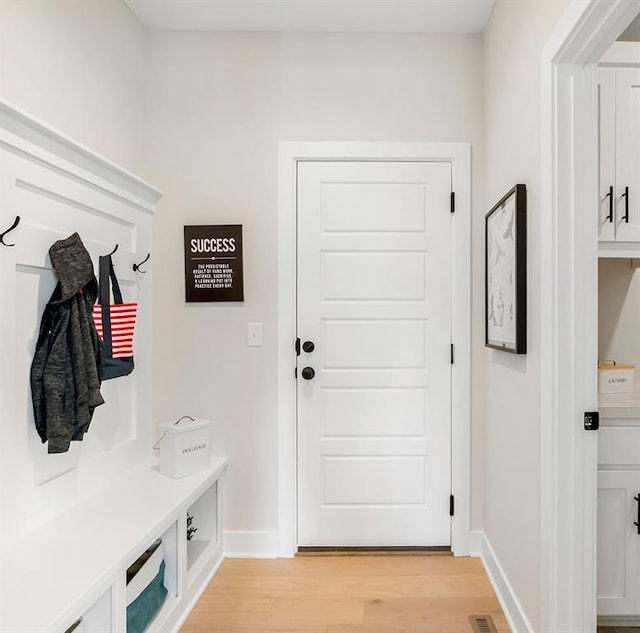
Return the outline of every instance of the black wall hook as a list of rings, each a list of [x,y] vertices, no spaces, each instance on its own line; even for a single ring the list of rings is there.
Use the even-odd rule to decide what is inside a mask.
[[[109,257],[115,254],[119,247],[119,244],[116,244],[115,247],[111,253],[107,255]]]
[[[144,274],[148,271],[144,271],[140,269],[141,266],[150,259],[150,253],[148,253],[146,257],[139,263],[137,264],[133,263],[133,271],[135,272],[139,272],[143,274]]]
[[[0,235],[0,243],[5,246],[10,247],[12,247],[16,245],[14,244],[8,244],[4,242],[4,238],[8,233],[12,231],[17,227],[20,222],[21,219],[19,215],[17,215],[13,223],[10,228],[9,228],[2,233]]]

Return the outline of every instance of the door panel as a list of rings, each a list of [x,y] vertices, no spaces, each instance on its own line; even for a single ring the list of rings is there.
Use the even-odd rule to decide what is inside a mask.
[[[598,68],[598,115],[599,177],[599,198],[600,202],[599,223],[599,241],[615,241],[616,161],[616,80],[615,69],[609,68]]]
[[[419,436],[424,435],[426,427],[426,389],[364,389],[334,389],[324,389],[323,400],[324,437],[342,437]]]
[[[438,546],[450,544],[449,492],[450,488],[451,382],[450,352],[451,332],[451,216],[450,212],[451,172],[448,163],[374,162],[307,162],[298,165],[298,334],[302,341],[313,340],[316,349],[309,353],[302,351],[298,361],[298,545],[302,546]],[[316,373],[312,380],[302,379],[301,368],[312,367]]]
[[[425,364],[425,321],[391,321],[379,320],[374,322],[355,320],[351,321],[325,321],[323,330],[324,369],[377,369],[400,368],[422,368]]]
[[[425,300],[425,281],[426,275],[424,254],[420,253],[323,253],[323,299],[348,301],[367,300]]]
[[[335,505],[381,505],[424,504],[426,495],[425,486],[425,458],[420,456],[391,458],[387,456],[372,456],[364,458],[344,457],[324,457],[323,462],[323,504],[328,506]],[[412,487],[406,486],[407,481],[416,482]]]
[[[322,202],[323,228],[324,232],[423,232],[425,228],[425,208],[424,185],[420,183],[360,183],[325,183],[322,189],[323,198]]]
[[[640,495],[640,470],[599,470],[598,475],[598,521],[597,544],[597,611],[599,616],[627,616],[640,614],[640,535],[634,522],[638,522],[638,501],[634,498]]]
[[[636,68],[616,69],[616,179],[617,183],[616,214],[616,240],[621,241],[631,241],[640,242],[640,69]]]

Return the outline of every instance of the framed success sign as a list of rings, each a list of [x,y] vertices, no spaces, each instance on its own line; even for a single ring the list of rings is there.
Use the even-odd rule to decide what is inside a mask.
[[[185,277],[185,302],[209,302],[244,301],[243,279],[242,225],[193,225],[184,227]]]
[[[513,353],[526,354],[527,302],[527,276],[526,272],[527,254],[527,238],[526,225],[527,221],[526,188],[524,184],[518,184],[505,195],[485,216],[485,346]]]

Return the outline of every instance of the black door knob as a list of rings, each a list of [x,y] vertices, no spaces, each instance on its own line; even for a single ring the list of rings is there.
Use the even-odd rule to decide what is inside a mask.
[[[302,377],[306,380],[310,380],[314,378],[315,374],[315,370],[311,367],[304,367],[302,370]]]
[[[303,344],[303,351],[307,353],[310,353],[314,351],[315,347],[314,343],[311,341],[305,341]]]

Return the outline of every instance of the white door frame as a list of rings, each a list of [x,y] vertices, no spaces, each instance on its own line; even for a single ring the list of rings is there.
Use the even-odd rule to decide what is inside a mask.
[[[557,633],[596,632],[597,433],[583,431],[583,412],[597,409],[597,283],[598,189],[596,62],[640,9],[640,0],[573,0],[542,54],[542,183],[541,376],[541,589],[540,630]]]
[[[470,509],[470,467],[471,265],[471,168],[470,143],[301,142],[279,144],[278,191],[278,500],[278,556],[291,558],[297,550],[296,515],[297,511],[296,408],[296,384],[293,373],[296,362],[294,347],[296,332],[296,174],[298,161],[323,160],[380,160],[450,162],[452,167],[452,184],[456,202],[452,240],[453,283],[452,330],[455,347],[455,362],[452,375],[452,490],[455,497],[455,513],[452,530],[452,550],[457,555],[469,555]]]

